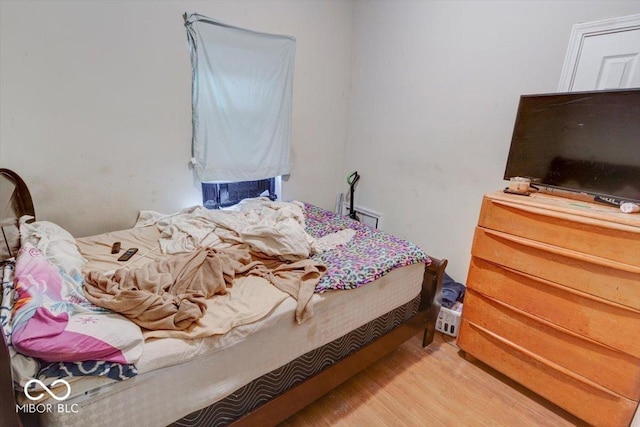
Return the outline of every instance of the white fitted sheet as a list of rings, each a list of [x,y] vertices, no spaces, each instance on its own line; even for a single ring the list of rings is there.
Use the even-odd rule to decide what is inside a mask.
[[[314,316],[300,326],[292,320],[297,302],[289,297],[267,317],[253,324],[241,326],[222,336],[193,340],[182,340],[170,338],[153,339],[146,342],[142,358],[138,364],[140,375],[122,382],[99,379],[80,380],[72,384],[72,396],[64,402],[68,411],[46,413],[44,418],[47,425],[66,426],[159,426],[166,425],[227,396],[239,388],[311,350],[325,344],[413,299],[420,293],[425,265],[420,263],[400,268],[365,286],[351,290],[330,291],[314,295]]]

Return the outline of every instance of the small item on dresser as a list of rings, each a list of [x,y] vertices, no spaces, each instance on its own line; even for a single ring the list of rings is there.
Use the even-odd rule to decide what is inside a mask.
[[[620,210],[624,213],[635,213],[640,212],[640,205],[630,202],[625,202],[620,205]]]
[[[532,179],[523,177],[511,177],[509,183],[508,192],[512,194],[528,194],[529,188]]]
[[[121,246],[121,242],[114,242],[111,248],[111,254],[115,254],[120,252]]]
[[[528,192],[520,192],[512,190],[508,187],[504,189],[504,193],[517,195],[524,196],[530,196],[531,193],[527,191]]]
[[[118,261],[126,261],[130,259],[138,250],[138,248],[130,248],[122,255],[118,258]]]
[[[620,200],[612,197],[606,196],[601,196],[597,195],[595,196],[594,197],[594,201],[597,202],[603,203],[612,206],[620,207],[620,206],[623,202]]]

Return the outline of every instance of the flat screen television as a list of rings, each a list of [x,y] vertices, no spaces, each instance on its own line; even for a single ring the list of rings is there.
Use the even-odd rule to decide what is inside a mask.
[[[553,190],[557,189],[607,200],[640,202],[640,89],[625,89],[621,90],[521,95],[504,177],[507,181],[513,177],[526,177],[531,179],[534,186]]]

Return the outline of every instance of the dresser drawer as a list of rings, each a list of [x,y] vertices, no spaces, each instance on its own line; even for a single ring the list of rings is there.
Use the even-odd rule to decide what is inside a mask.
[[[610,261],[569,250],[496,231],[477,227],[471,255],[501,265],[507,265],[510,269],[522,272],[543,279],[636,309],[640,311],[640,268]]]
[[[551,210],[525,204],[520,204],[507,201],[484,198],[479,219],[479,226],[495,230],[595,256],[606,259],[640,267],[640,227],[636,227],[626,224],[617,224],[590,217]]]
[[[628,426],[633,416],[638,403],[621,396],[509,341],[487,329],[463,319],[457,344],[466,352],[544,397],[589,423],[598,426]]]
[[[640,358],[640,341],[638,337],[640,329],[640,311],[639,311],[579,292],[568,289],[554,283],[508,269],[474,257],[471,261],[467,283],[469,290],[475,291],[578,334]],[[470,304],[465,300],[465,309]]]
[[[488,330],[495,331],[503,338],[523,348],[619,394],[634,401],[640,400],[640,359],[590,340],[529,314],[478,293],[470,289],[465,295],[465,302],[463,310],[463,318],[470,322]]]

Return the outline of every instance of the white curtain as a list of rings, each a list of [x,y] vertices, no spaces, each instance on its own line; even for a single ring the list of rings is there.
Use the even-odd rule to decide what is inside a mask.
[[[292,89],[295,55],[295,37],[267,34],[229,26],[198,14],[184,14],[185,25],[190,46],[193,75],[192,88],[192,114],[193,126],[192,147],[193,165],[200,181],[245,181],[262,179],[289,174],[292,103]]]

